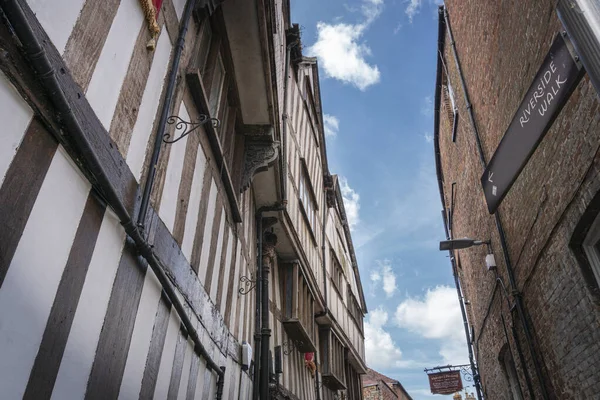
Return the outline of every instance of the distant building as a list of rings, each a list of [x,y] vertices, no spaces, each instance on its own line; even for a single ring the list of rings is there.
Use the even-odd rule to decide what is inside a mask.
[[[371,369],[368,369],[367,374],[362,376],[362,388],[364,400],[412,400],[411,396],[406,391],[399,381],[388,377]]]
[[[480,374],[484,397],[488,399],[597,399],[600,391],[600,233],[600,105],[597,92],[588,74],[574,75],[572,92],[555,118],[545,122],[541,121],[550,104],[555,105],[562,86],[569,75],[553,73],[575,62],[574,49],[563,43],[567,34],[556,9],[583,15],[577,1],[528,1],[516,3],[474,0],[447,0],[439,13],[434,139],[437,173],[448,239],[469,238],[482,241],[491,240],[491,245],[454,250],[451,259],[459,279],[467,313],[471,343]],[[499,175],[484,174],[516,114],[518,130],[531,119],[538,118],[518,136],[525,142],[538,130],[549,129],[541,141],[531,143],[533,152],[495,213],[489,213],[482,185],[493,183],[486,196],[500,196]],[[506,165],[511,166],[515,156],[526,144],[509,149]],[[496,268],[486,268],[490,251],[495,256]],[[543,64],[543,82],[535,78]],[[551,46],[562,50],[550,53]]]

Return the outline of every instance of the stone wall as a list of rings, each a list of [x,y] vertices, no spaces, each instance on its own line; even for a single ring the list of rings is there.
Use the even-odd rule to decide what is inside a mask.
[[[600,316],[599,299],[589,287],[573,251],[569,246],[575,227],[599,189],[600,110],[597,95],[588,78],[584,77],[499,208],[518,289],[522,294],[526,316],[532,331],[534,352],[541,365],[543,381],[550,398],[567,399],[593,398],[600,390],[600,374],[592,366],[600,364]],[[457,260],[466,299],[470,301],[468,314],[475,331],[477,355],[486,397],[493,399],[511,398],[507,378],[499,361],[500,350],[508,343],[515,363],[524,397],[529,398],[526,370],[536,396],[541,398],[535,370],[518,315],[507,306],[514,303],[494,217],[488,214],[479,180],[483,170],[449,40],[446,35],[444,59],[459,111],[459,118],[456,142],[452,142],[452,125],[444,112],[440,116],[439,141],[446,207],[450,207],[452,183],[456,183],[453,219],[453,237],[491,238],[498,267],[497,272],[503,283],[497,283],[495,273],[486,269],[484,260],[486,249],[481,247],[458,251]],[[512,1],[446,0],[450,22],[486,161],[490,159],[549,49],[554,37],[562,28],[555,11],[554,1],[533,1],[518,3]],[[516,345],[521,346],[526,369],[520,359]],[[513,324],[519,339],[517,344],[510,330]]]

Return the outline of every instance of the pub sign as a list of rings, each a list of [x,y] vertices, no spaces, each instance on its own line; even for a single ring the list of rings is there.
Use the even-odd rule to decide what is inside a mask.
[[[455,371],[448,371],[428,374],[429,381],[432,394],[452,394],[461,391],[463,388],[460,372],[459,369]]]

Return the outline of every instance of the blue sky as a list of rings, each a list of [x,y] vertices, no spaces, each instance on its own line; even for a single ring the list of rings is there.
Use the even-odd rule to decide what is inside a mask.
[[[301,25],[304,54],[319,57],[322,97],[325,116],[330,170],[342,176],[342,188],[351,225],[369,312],[365,321],[367,363],[371,367],[401,382],[415,400],[446,397],[430,395],[424,368],[451,363],[460,364],[467,362],[464,332],[448,258],[438,250],[438,242],[444,237],[441,216],[441,205],[436,181],[432,138],[437,39],[437,7],[441,0],[292,0],[292,21]]]

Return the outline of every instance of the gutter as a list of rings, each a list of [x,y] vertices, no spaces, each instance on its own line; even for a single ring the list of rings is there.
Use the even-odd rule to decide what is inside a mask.
[[[189,336],[195,344],[194,349],[198,355],[206,360],[207,366],[218,375],[217,390],[217,399],[221,399],[224,385],[225,367],[217,365],[211,357],[202,343],[192,322],[189,318],[171,282],[166,273],[162,263],[154,253],[151,245],[147,242],[142,233],[133,221],[126,207],[119,198],[117,192],[107,175],[101,163],[84,133],[84,129],[75,116],[57,78],[56,73],[43,47],[36,36],[18,0],[0,0],[0,4],[17,37],[21,43],[26,57],[33,67],[43,87],[47,92],[58,113],[59,120],[69,133],[75,148],[82,157],[78,160],[94,175],[93,189],[98,191],[109,207],[115,212],[126,232],[129,239],[133,241],[140,255],[146,260],[158,279],[166,295],[178,314]],[[188,0],[186,10],[192,6],[195,0]],[[65,140],[60,138],[59,143]]]

